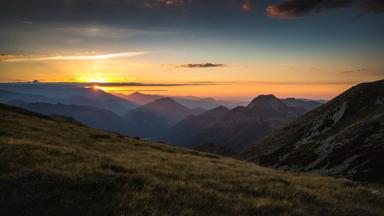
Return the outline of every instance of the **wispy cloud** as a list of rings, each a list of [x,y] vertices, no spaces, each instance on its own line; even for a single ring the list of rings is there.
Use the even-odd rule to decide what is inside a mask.
[[[204,64],[186,64],[180,65],[177,67],[190,68],[206,68],[219,67],[223,67],[227,65],[221,64],[206,63]]]
[[[99,60],[103,59],[120,58],[132,57],[147,54],[147,52],[124,52],[120,53],[99,54],[93,55],[66,55],[68,56],[62,55],[21,55],[1,54],[0,57],[0,62],[18,62],[39,61],[63,61],[84,60]]]
[[[348,70],[341,72],[345,74],[358,73],[363,73],[369,71],[367,69],[361,68],[363,69]]]

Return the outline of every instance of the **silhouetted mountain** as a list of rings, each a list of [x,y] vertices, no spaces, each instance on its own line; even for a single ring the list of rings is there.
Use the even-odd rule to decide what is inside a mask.
[[[322,105],[324,103],[318,102],[320,101],[302,99],[290,98],[282,99],[282,100],[288,107],[295,108],[303,108],[307,111],[310,111]]]
[[[161,98],[169,97],[176,101],[178,103],[188,108],[193,109],[198,108],[202,108],[206,110],[212,109],[216,107],[221,105],[232,108],[237,106],[242,103],[231,102],[229,101],[216,100],[213,98],[203,98],[191,96],[167,96],[157,95],[145,94],[138,92],[134,92],[133,94],[129,95],[127,95],[119,94],[119,96],[126,99],[139,105],[143,105],[152,102]]]
[[[291,114],[288,107],[279,99],[272,95],[261,95],[256,98],[246,107],[240,107],[230,110],[224,107],[218,107],[197,116],[191,116],[180,122],[169,130],[163,139],[168,142],[186,147],[194,148],[223,154],[227,154],[239,151],[251,144],[262,138],[272,130],[287,120],[297,116]]]
[[[223,106],[220,106],[216,108],[205,112],[200,115],[202,117],[211,117],[217,119],[224,117],[224,116],[229,110],[228,108]]]
[[[58,103],[91,106],[109,110],[121,115],[125,114],[128,111],[133,109],[137,107],[134,103],[103,91],[102,89],[85,88],[84,85],[76,84],[61,84],[39,83],[9,83],[5,84],[0,84],[0,88],[9,91],[20,94],[27,95],[37,95],[42,98],[42,100],[35,100],[31,101],[29,100],[26,102],[43,102]],[[20,100],[27,101],[22,98],[15,98],[16,100]],[[43,99],[44,98],[49,98],[49,101]]]
[[[189,108],[193,108],[200,107],[206,110],[209,110],[219,106],[223,106],[233,108],[243,103],[230,102],[230,101],[217,100],[213,98],[202,98],[189,96],[181,97],[183,96],[179,96],[175,97],[172,97],[175,101]]]
[[[159,99],[162,98],[163,98],[163,96],[157,95],[144,94],[139,92],[135,92],[129,95],[125,95],[121,94],[119,95],[124,98],[141,106],[149,103]]]
[[[131,112],[137,112],[152,113],[162,117],[164,117],[175,123],[183,119],[192,114],[194,114],[192,110],[178,103],[174,100],[170,98],[162,98],[152,102],[151,102],[136,109]]]
[[[57,104],[41,103],[27,103],[20,101],[10,101],[6,103],[8,104],[16,106],[35,112],[42,114],[63,118],[70,120],[72,118],[81,123],[87,126],[100,129],[117,132],[125,133],[124,126],[125,128],[126,124],[121,117],[110,111],[101,109],[95,107],[74,105]]]
[[[53,100],[53,99],[43,96],[39,95],[25,94],[18,93],[0,89],[0,102],[4,103],[8,101],[14,100],[18,100],[28,102],[52,102]]]
[[[98,90],[87,88],[82,89],[77,89],[75,94],[71,94],[66,98],[62,100],[63,103],[90,106],[96,107],[109,110],[121,115],[125,114],[128,111],[133,109],[138,106],[131,102],[118,97],[112,94],[110,94],[99,89]]]
[[[293,122],[271,134],[244,153],[243,157],[249,160],[265,165],[283,168],[298,171],[316,171],[331,175],[341,175],[361,180],[369,180],[384,183],[384,173],[381,171],[384,166],[384,80],[374,82],[361,84],[354,87],[322,106],[304,115]]]
[[[181,120],[191,115],[198,114],[202,111],[200,109],[196,110],[196,109],[193,110],[179,104],[171,98],[162,98],[147,104],[129,112],[126,114],[125,118],[129,123],[128,130],[130,134],[138,136],[149,139],[158,139],[164,135],[165,131]]]

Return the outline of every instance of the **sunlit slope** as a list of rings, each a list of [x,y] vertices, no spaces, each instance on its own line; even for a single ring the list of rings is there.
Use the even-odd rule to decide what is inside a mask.
[[[155,143],[146,142],[124,137],[56,119],[46,117],[16,108],[0,105],[0,215],[247,215],[384,215],[384,199],[381,192],[384,188],[367,185],[363,186],[347,180],[324,177],[288,174],[264,168],[244,162]]]

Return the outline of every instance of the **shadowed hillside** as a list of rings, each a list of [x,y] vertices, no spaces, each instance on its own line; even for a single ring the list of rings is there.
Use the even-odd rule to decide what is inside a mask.
[[[384,215],[384,199],[381,186],[363,185],[348,180],[306,175],[296,175],[267,169],[251,164],[217,156],[155,143],[146,142],[90,128],[5,105],[0,106],[0,215],[246,215]]]
[[[274,132],[251,148],[244,152],[243,158],[265,165],[298,171],[317,171],[321,173],[332,175],[340,175],[356,179],[384,183],[384,173],[383,173],[384,161],[384,80],[380,81],[360,84],[350,89],[324,105],[313,111],[306,114],[290,124]]]

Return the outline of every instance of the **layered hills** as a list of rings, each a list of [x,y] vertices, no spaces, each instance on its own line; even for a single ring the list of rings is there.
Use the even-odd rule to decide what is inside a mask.
[[[180,122],[170,129],[163,139],[167,142],[172,143],[186,147],[222,154],[231,154],[242,150],[249,145],[254,143],[265,136],[274,129],[278,127],[283,123],[305,112],[303,109],[290,108],[281,100],[272,95],[261,95],[257,97],[245,107],[237,107],[231,110],[221,106],[196,116],[191,116]]]

